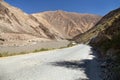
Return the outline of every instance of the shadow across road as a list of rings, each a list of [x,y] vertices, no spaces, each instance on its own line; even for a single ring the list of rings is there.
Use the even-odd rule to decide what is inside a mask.
[[[96,50],[92,48],[91,49],[91,53],[88,55],[92,56],[91,55],[95,57],[92,59],[85,59],[81,60],[69,61],[64,61],[52,62],[51,64],[54,66],[67,68],[68,69],[77,70],[81,71],[82,69],[84,71],[87,77],[87,79],[82,79],[80,74],[80,78],[74,80],[102,80],[100,76],[101,76],[101,71],[99,59],[99,55],[98,55]]]

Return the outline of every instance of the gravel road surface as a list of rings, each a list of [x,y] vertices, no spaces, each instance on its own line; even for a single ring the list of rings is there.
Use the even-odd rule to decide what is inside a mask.
[[[0,58],[0,80],[101,80],[100,75],[100,69],[99,64],[97,61],[97,56],[93,52],[90,46],[85,45],[81,44],[73,47],[62,49],[57,49],[57,50],[41,52],[28,54],[15,56],[10,57],[6,57]]]

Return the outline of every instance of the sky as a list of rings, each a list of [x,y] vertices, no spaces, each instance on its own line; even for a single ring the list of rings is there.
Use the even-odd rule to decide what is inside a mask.
[[[106,14],[112,10],[113,10],[120,7],[120,0],[3,0],[5,1],[12,5],[17,7],[21,9],[25,12],[29,14],[42,12],[47,11],[64,10],[62,11],[75,12],[82,13],[95,14],[100,15],[102,16]]]

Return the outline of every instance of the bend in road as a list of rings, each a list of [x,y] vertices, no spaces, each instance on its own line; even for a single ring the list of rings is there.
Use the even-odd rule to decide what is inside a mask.
[[[15,56],[11,57],[3,58],[0,59],[0,80],[101,80],[100,75],[100,68],[98,63],[96,59],[97,59],[97,55],[96,57],[95,52],[93,52],[90,46],[85,45],[81,44],[73,47],[62,49],[55,50],[51,51],[41,52],[34,54],[30,54]]]

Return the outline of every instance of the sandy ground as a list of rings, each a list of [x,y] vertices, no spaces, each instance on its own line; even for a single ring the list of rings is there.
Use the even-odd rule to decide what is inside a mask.
[[[37,49],[46,48],[44,49],[48,49],[51,48],[49,49],[54,48],[58,48],[67,46],[70,42],[66,40],[63,40],[59,41],[53,41],[39,42],[34,42],[31,44],[20,46],[0,46],[0,53],[8,52],[9,53],[14,53],[27,52],[31,52]]]
[[[41,52],[37,53],[33,53],[24,55],[20,55],[16,56],[0,58],[0,80],[101,80],[100,77],[100,70],[99,65],[97,61],[97,56],[93,52],[89,46],[81,44],[73,47],[62,49],[61,49],[50,51]]]

